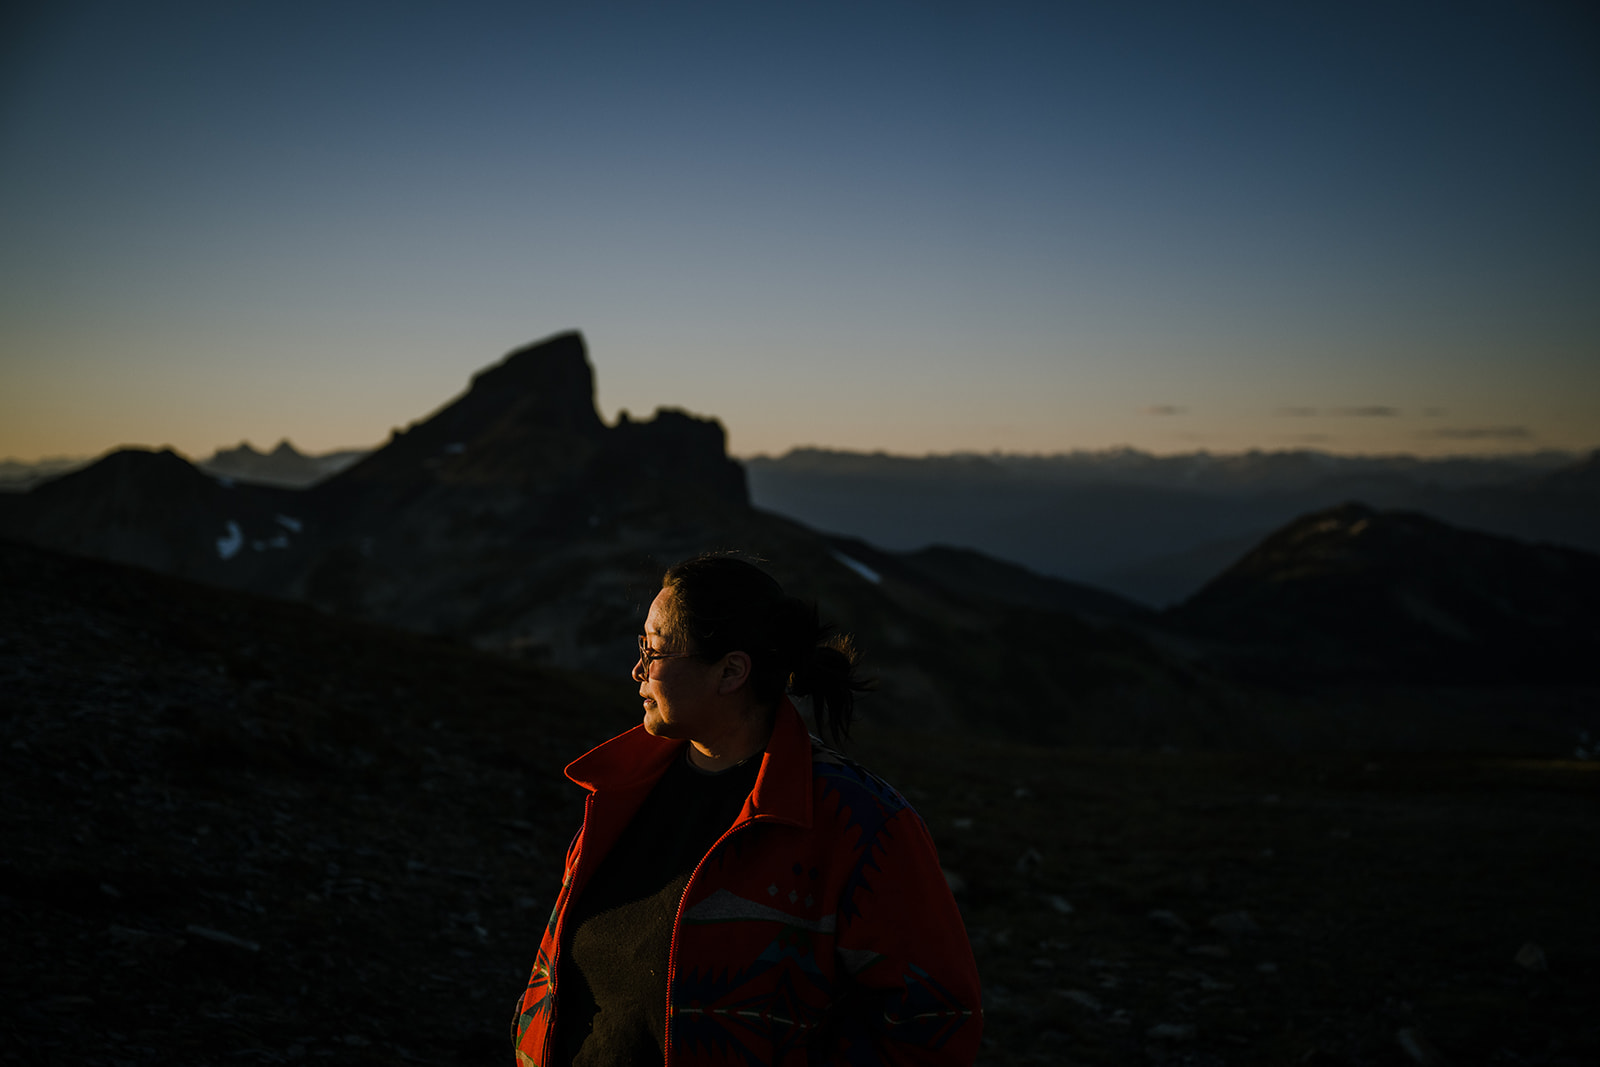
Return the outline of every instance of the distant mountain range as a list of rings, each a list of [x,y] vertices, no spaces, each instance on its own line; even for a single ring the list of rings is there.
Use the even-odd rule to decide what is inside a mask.
[[[752,504],[821,530],[896,550],[967,548],[1058,578],[1094,585],[1151,608],[1177,604],[1273,531],[1300,515],[1357,499],[1375,507],[1422,512],[1459,525],[1505,536],[1600,551],[1600,451],[1583,456],[1557,451],[1486,457],[1344,456],[1308,450],[1158,456],[1131,448],[1047,455],[959,454],[914,457],[808,448],[743,460]],[[369,448],[305,455],[286,439],[264,454],[244,441],[195,464],[206,472],[244,482],[287,488],[307,488],[362,460]],[[0,491],[22,491],[93,462],[82,458],[57,457],[32,463],[0,460]]]
[[[220,449],[209,459],[197,464],[200,468],[214,475],[266,485],[294,488],[308,487],[350,466],[370,453],[368,449],[348,449],[315,455],[302,454],[285,438],[270,452],[262,454],[245,441],[231,449]]]
[[[675,410],[606,426],[594,408],[592,372],[582,337],[569,332],[519,350],[475,376],[466,392],[357,461],[303,489],[266,484],[259,471],[305,462],[287,443],[268,455],[236,448],[232,470],[256,470],[256,478],[205,472],[173,453],[124,450],[23,493],[0,494],[0,535],[56,550],[131,564],[214,585],[287,599],[529,660],[625,676],[645,609],[666,564],[707,549],[736,548],[766,558],[779,579],[858,635],[883,686],[872,706],[887,720],[921,727],[1004,733],[1043,743],[1248,748],[1436,743],[1451,722],[1450,745],[1568,747],[1580,724],[1592,730],[1600,639],[1584,608],[1599,593],[1593,554],[1542,549],[1360,506],[1305,517],[1261,545],[1184,606],[1161,614],[1115,592],[1053,577],[966,548],[916,546],[910,551],[819,531],[751,504],[744,467],[727,456],[720,424]],[[1011,504],[986,459],[947,460],[974,475],[908,460],[900,485],[920,480],[945,489],[946,509],[1004,524]],[[1593,466],[1545,469],[1533,490],[1516,480],[1505,490],[1587,500]]]
[[[90,458],[74,456],[57,456],[27,462],[14,459],[0,460],[0,492],[18,492],[25,491],[46,480],[79,469],[94,461]]]
[[[1157,608],[1181,601],[1274,530],[1303,514],[1357,499],[1376,507],[1423,512],[1452,523],[1510,537],[1600,551],[1600,459],[1559,453],[1487,458],[1345,457],[1307,451],[1158,457],[1128,449],[1049,456],[966,455],[909,457],[805,449],[745,461],[754,503],[815,527],[903,551],[941,544],[969,548],[1057,577],[1090,583]]]
[[[232,448],[220,448],[210,457],[195,464],[202,470],[219,477],[265,485],[292,488],[305,488],[346,468],[370,453],[371,449],[346,449],[320,454],[303,454],[285,438],[270,452],[262,453],[245,441]],[[32,462],[23,462],[11,459],[0,461],[0,492],[22,492],[53,478],[84,468],[96,461],[91,457],[52,457]]]

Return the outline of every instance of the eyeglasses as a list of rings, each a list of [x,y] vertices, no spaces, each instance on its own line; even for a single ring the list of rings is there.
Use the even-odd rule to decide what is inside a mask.
[[[650,648],[646,635],[638,635],[639,657],[647,669],[655,661],[659,660],[692,656],[694,653],[685,651],[675,652],[663,652]]]

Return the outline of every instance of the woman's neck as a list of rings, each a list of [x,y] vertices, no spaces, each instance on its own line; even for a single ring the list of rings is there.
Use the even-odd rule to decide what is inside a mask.
[[[764,751],[772,733],[776,710],[753,707],[742,717],[734,728],[717,737],[691,739],[688,754],[690,763],[701,770],[716,772],[729,769]]]

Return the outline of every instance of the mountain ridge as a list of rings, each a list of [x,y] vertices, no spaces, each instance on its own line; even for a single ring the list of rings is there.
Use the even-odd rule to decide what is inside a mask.
[[[800,524],[749,505],[741,466],[726,456],[724,432],[715,421],[664,408],[649,420],[620,419],[607,428],[593,411],[591,374],[581,337],[568,333],[522,349],[475,377],[467,391],[412,425],[362,462],[305,490],[280,489],[210,478],[174,454],[120,453],[64,479],[0,503],[0,527],[10,535],[241,590],[310,603],[332,613],[437,635],[515,657],[591,670],[625,674],[644,612],[667,563],[708,550],[739,549],[766,558],[780,581],[859,634],[882,681],[881,713],[932,727],[1023,731],[1109,743],[1151,737],[1191,739],[1184,710],[1214,688],[1133,634],[1104,631],[1076,616],[1037,609],[1026,626],[1004,601],[952,590],[907,566],[874,582],[844,561],[836,545]],[[1077,666],[1066,686],[1029,649],[1060,649]],[[1130,691],[1153,710],[1154,720],[1124,721],[1120,711]],[[973,654],[956,670],[939,650],[965,646]],[[1229,726],[1208,734],[1217,743],[1234,734]],[[140,506],[118,512],[122,499]]]
[[[1375,679],[1430,683],[1498,684],[1537,678],[1560,684],[1600,684],[1600,627],[1593,622],[1592,606],[1600,596],[1600,555],[1557,546],[1533,545],[1454,527],[1419,513],[1377,510],[1355,501],[1304,516],[1275,532],[1182,604],[1162,615],[1163,622],[1190,633],[1270,650],[1266,657],[1246,651],[1233,656],[1264,670],[1321,681]]]
[[[635,635],[666,564],[707,550],[736,549],[764,558],[779,580],[860,638],[882,683],[880,713],[904,725],[1026,737],[1044,744],[1275,748],[1360,743],[1380,747],[1409,734],[1363,712],[1357,721],[1315,693],[1284,686],[1285,675],[1306,650],[1245,634],[1233,644],[1260,644],[1275,673],[1180,615],[1157,616],[1123,597],[950,545],[904,553],[857,538],[825,534],[750,503],[742,465],[728,457],[720,423],[671,409],[606,426],[594,408],[592,371],[582,336],[568,332],[517,350],[473,377],[469,387],[359,463],[306,489],[285,489],[209,477],[173,453],[123,452],[24,494],[0,496],[0,534],[245,591],[308,603],[327,612],[424,633],[535,662],[616,674],[633,662]],[[1538,737],[1537,745],[1564,744],[1579,714],[1567,689],[1516,704],[1490,691],[1445,696],[1441,705],[1470,705],[1483,724],[1458,743],[1494,747],[1510,736]],[[1373,675],[1404,706],[1404,686],[1444,684],[1403,670]],[[1545,679],[1525,657],[1506,683],[1539,687]],[[1084,536],[1115,539],[1117,532],[1088,528]],[[1538,728],[1505,732],[1517,720]]]

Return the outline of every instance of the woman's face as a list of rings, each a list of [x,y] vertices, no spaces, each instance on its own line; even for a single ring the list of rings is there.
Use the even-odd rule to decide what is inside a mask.
[[[709,664],[690,656],[678,656],[645,664],[642,657],[636,662],[633,674],[643,701],[643,725],[651,735],[679,739],[700,739],[714,736],[725,727],[718,720],[724,712],[723,703],[716,700],[721,671],[719,664]],[[675,595],[672,589],[662,589],[653,600],[645,625],[646,643],[655,651],[669,653],[690,651],[680,643],[671,641],[663,634]]]

